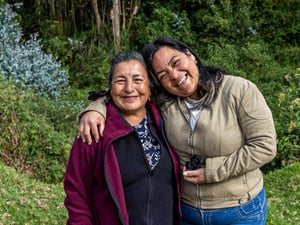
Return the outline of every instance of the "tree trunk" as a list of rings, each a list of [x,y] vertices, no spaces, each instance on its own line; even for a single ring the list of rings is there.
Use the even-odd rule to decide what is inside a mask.
[[[119,0],[113,0],[113,7],[110,14],[111,14],[111,17],[113,28],[114,42],[116,50],[118,51],[120,48],[121,39],[120,34],[120,5]]]
[[[56,15],[55,10],[55,4],[54,0],[48,0],[49,7],[50,11],[50,18],[53,19],[55,18],[55,13]]]
[[[131,23],[133,19],[133,17],[137,14],[140,7],[141,1],[142,0],[133,0],[135,1],[131,1],[130,10],[130,16],[128,24],[128,27],[126,27],[130,29]]]
[[[57,14],[58,26],[58,30],[61,34],[63,31],[63,12],[64,4],[63,0],[57,1],[56,3],[57,13],[55,12],[55,9],[54,0],[48,0],[48,3],[53,2],[50,4],[54,3],[52,4],[54,5],[50,5],[52,9],[53,6],[53,16]]]
[[[99,13],[97,0],[91,0],[92,7],[94,12],[95,17],[97,26],[98,42],[98,47],[100,47],[100,39],[101,23],[101,18]]]

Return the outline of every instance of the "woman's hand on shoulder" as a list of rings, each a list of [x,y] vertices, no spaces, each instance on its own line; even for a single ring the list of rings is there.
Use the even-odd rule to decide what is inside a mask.
[[[87,142],[89,144],[93,143],[92,142],[92,138],[92,134],[96,142],[98,142],[100,136],[103,136],[103,132],[105,124],[105,120],[103,116],[99,112],[93,111],[88,111],[84,113],[80,119],[80,122],[78,130],[77,138],[81,138],[83,142]]]

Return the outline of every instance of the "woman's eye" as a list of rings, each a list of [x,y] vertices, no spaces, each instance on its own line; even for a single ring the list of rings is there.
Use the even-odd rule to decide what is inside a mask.
[[[119,80],[115,80],[115,83],[122,83],[126,81],[122,79],[117,79]]]
[[[164,80],[167,76],[167,74],[165,73],[161,73],[157,75],[158,79],[160,80]]]
[[[180,60],[179,59],[175,60],[172,64],[172,66],[175,66],[179,64]]]
[[[144,79],[138,78],[136,79],[134,79],[134,81],[139,83],[144,81],[142,80]]]

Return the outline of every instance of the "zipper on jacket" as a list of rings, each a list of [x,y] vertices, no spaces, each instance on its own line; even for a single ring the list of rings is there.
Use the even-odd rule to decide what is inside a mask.
[[[184,117],[189,125],[190,130],[188,140],[189,149],[190,147],[191,156],[195,154],[195,153],[193,142],[194,132],[195,128],[196,130],[197,122],[200,118],[200,114],[199,113],[199,117],[196,122],[194,130],[190,123],[191,118],[191,114],[187,114],[180,105],[181,105],[179,99],[178,100],[178,105],[181,112]],[[197,207],[200,208],[201,204],[201,199],[199,194],[200,192],[200,185],[198,184],[196,184],[196,195]],[[190,111],[189,110],[189,109],[186,110]],[[187,106],[185,107],[187,108]]]
[[[189,141],[189,145],[191,149],[191,155],[194,155],[195,153],[195,151],[193,143],[194,132],[190,126]],[[197,203],[197,208],[200,208],[201,204],[201,199],[199,194],[200,192],[200,185],[198,184],[196,184],[196,197],[195,195]]]
[[[189,137],[189,142],[188,140],[189,144],[189,145],[191,149],[191,155],[194,155],[194,151],[193,140],[193,131],[190,130]]]

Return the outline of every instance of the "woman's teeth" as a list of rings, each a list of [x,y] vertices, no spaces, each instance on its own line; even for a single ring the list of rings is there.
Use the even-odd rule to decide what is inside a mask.
[[[183,83],[186,78],[186,74],[185,76],[183,76],[181,80],[178,82],[177,86],[179,86]]]

